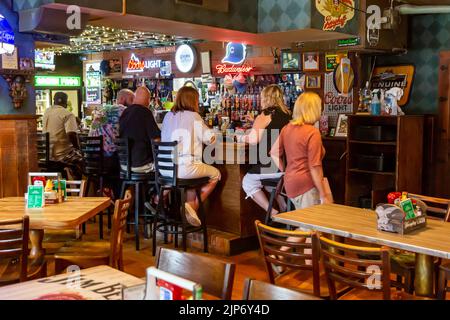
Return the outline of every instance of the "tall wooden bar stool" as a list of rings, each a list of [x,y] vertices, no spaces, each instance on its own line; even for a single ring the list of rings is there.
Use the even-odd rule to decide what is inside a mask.
[[[167,243],[167,234],[174,235],[175,247],[178,247],[178,236],[182,235],[182,247],[185,252],[187,249],[187,234],[199,232],[203,232],[204,252],[208,252],[208,235],[207,230],[206,217],[201,200],[200,191],[203,185],[209,183],[209,178],[189,179],[181,179],[177,178],[178,170],[178,161],[177,142],[161,142],[153,141],[152,145],[155,162],[155,176],[159,191],[159,200],[154,222],[153,227],[153,247],[152,252],[154,257],[156,250],[156,240],[157,232],[163,233]],[[186,193],[188,189],[195,189],[199,204],[198,215],[202,224],[198,227],[188,224],[185,213]],[[170,203],[167,209],[164,204],[164,193],[170,193],[169,199]]]
[[[437,293],[437,298],[441,300],[446,300],[446,296],[449,291],[450,293],[450,287],[449,283],[450,279],[450,264],[446,264],[448,265],[441,265],[439,269],[439,279]]]
[[[104,152],[103,149],[103,136],[93,137],[89,137],[85,135],[79,135],[80,147],[84,162],[83,174],[86,178],[86,195],[89,195],[91,185],[94,185],[95,194],[100,197],[102,197],[103,193],[105,174],[103,163]],[[100,239],[103,239],[103,213],[99,213],[99,235]],[[108,226],[110,229],[111,223],[111,210],[108,208]]]
[[[136,250],[140,250],[139,219],[144,218],[145,224],[150,223],[154,218],[153,214],[147,214],[144,203],[145,203],[147,193],[145,189],[155,188],[155,172],[145,173],[136,173],[132,171],[131,142],[127,139],[118,138],[116,141],[117,150],[121,167],[120,178],[122,182],[121,191],[121,197],[125,196],[126,189],[132,185],[134,188],[134,220],[132,223],[129,218],[127,225],[127,232],[130,232],[130,225],[134,225],[135,241]]]

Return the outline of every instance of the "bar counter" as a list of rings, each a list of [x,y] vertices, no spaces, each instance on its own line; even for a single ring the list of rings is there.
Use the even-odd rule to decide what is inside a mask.
[[[250,199],[245,199],[246,195],[242,187],[242,181],[245,175],[252,166],[249,162],[249,147],[244,144],[229,142],[225,142],[217,147],[213,153],[214,166],[220,170],[222,176],[221,180],[214,191],[205,203],[205,208],[207,215],[207,222],[210,229],[211,247],[221,254],[232,255],[258,247],[254,221],[258,219],[263,221],[266,213]]]

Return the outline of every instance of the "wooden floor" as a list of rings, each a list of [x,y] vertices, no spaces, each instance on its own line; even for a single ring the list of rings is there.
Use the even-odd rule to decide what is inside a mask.
[[[236,264],[236,271],[232,299],[241,301],[242,297],[244,284],[245,279],[249,277],[264,281],[268,281],[263,260],[258,251],[251,251],[231,257],[215,256],[207,254],[195,249],[191,249],[187,251],[218,258],[228,262],[232,262]],[[124,264],[125,272],[140,278],[145,277],[147,267],[155,266],[155,260],[151,253],[151,240],[146,240],[141,238],[141,251],[135,251],[134,235],[127,235],[124,245]],[[303,272],[290,275],[283,275],[283,281],[277,284],[284,286],[312,292],[312,283],[309,272]],[[87,234],[83,236],[83,240],[90,241],[100,241],[98,235],[98,224],[90,222],[87,226]],[[360,293],[348,294],[348,298],[352,300],[381,299],[380,295],[376,293],[366,292]],[[325,277],[321,276],[321,292],[327,292],[327,287]],[[106,228],[106,219],[105,221],[105,239],[108,240],[109,234]],[[49,272],[53,271],[51,262]],[[172,244],[168,244],[168,248],[173,248]],[[164,245],[162,241],[157,245]]]

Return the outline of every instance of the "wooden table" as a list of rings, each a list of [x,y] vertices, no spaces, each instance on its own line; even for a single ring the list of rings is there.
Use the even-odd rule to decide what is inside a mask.
[[[433,257],[446,259],[450,259],[450,223],[432,220],[427,220],[427,227],[421,230],[418,230],[406,235],[377,231],[377,219],[375,211],[333,204],[329,205],[321,205],[277,215],[274,220],[281,223],[338,236],[349,238],[408,251],[416,253],[416,270],[415,289],[417,295],[426,296],[431,296],[433,293]]]
[[[6,198],[0,199],[0,220],[16,219],[20,219],[25,215],[30,216],[30,239],[32,244],[31,249],[30,256],[38,262],[45,254],[42,247],[42,243],[44,236],[44,229],[53,230],[61,230],[74,229],[94,216],[107,209],[110,205],[110,199],[105,197],[87,197],[83,198],[75,197],[69,197],[67,201],[59,204],[47,205],[41,209],[27,209],[24,198]]]
[[[21,283],[0,288],[0,300],[44,300],[73,299],[104,300],[120,300],[122,297],[122,285],[128,286],[143,285],[145,281],[112,268],[108,266],[99,266],[93,268],[80,270],[79,276],[72,274],[62,274],[55,276]]]

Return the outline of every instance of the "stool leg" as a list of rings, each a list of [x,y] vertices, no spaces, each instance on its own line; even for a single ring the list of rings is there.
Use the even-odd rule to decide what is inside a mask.
[[[202,224],[203,237],[204,247],[204,252],[207,253],[208,253],[208,235],[207,228],[206,215],[204,211],[203,204],[201,200],[201,194],[200,189],[196,189],[196,194],[199,201],[199,211],[200,217]]]
[[[155,216],[153,223],[152,242],[152,256],[155,256],[156,252],[157,238],[156,239],[157,233],[157,226],[159,219],[159,215],[161,211],[162,209],[163,211],[163,195],[164,189],[162,188],[160,188],[159,193],[159,200]]]
[[[107,213],[108,219],[108,229],[111,230],[112,224],[112,210],[111,205],[108,209],[108,215]]]
[[[187,240],[186,225],[187,223],[185,214],[185,210],[186,194],[185,195],[186,190],[184,188],[180,188],[180,211],[182,223],[182,247],[183,251],[187,251]]]
[[[269,206],[267,211],[265,220],[265,224],[268,225],[271,220],[271,215],[276,194],[276,188],[275,188],[273,189],[272,189],[270,198],[269,202]]]
[[[140,185],[141,184],[137,183],[135,185],[135,215],[134,228],[135,232],[136,250],[138,251],[140,250],[139,233],[139,212],[140,196],[139,198],[140,190]]]
[[[179,247],[178,230],[178,226],[176,223],[173,227],[174,235],[173,233],[174,239],[174,244],[175,248],[178,248]]]

